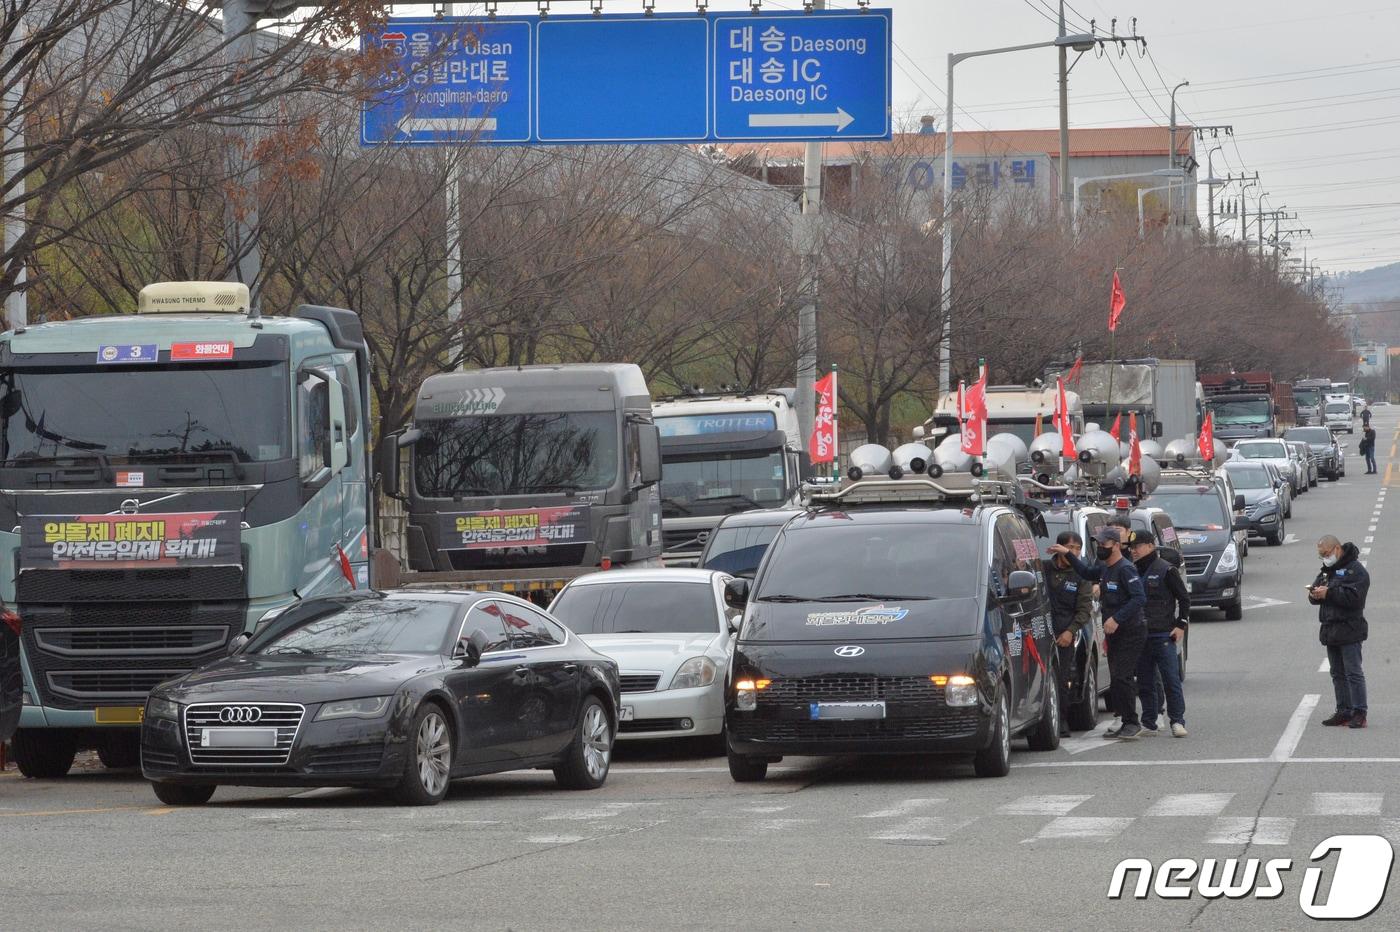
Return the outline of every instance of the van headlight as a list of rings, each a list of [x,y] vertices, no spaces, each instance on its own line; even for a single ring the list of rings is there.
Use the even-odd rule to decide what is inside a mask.
[[[945,699],[948,705],[954,707],[969,707],[977,704],[977,693],[975,681],[970,675],[955,675],[949,677],[945,690]]]
[[[757,709],[757,693],[771,684],[769,679],[763,679],[743,678],[735,681],[735,710],[740,711],[753,711]]]
[[[1238,550],[1235,543],[1232,540],[1225,548],[1221,556],[1217,567],[1217,571],[1227,573],[1233,572],[1238,569],[1239,563]]]
[[[704,687],[712,684],[715,680],[717,669],[716,665],[710,658],[702,656],[688,659],[679,667],[670,684],[670,689],[683,689]]]

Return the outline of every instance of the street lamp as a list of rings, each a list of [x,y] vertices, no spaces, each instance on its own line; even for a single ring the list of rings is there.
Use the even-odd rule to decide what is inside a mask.
[[[1208,192],[1208,217],[1209,243],[1214,244],[1216,239],[1215,230],[1214,187],[1227,184],[1228,180],[1215,178],[1213,167],[1213,154],[1217,151],[1222,151],[1223,146],[1216,145],[1208,153],[1207,178],[1200,183],[1207,185]]]
[[[947,59],[947,74],[945,120],[945,139],[943,152],[942,285],[942,328],[938,379],[940,393],[949,390],[951,382],[951,315],[952,293],[952,172],[954,141],[954,69],[957,64],[968,59],[1007,53],[1046,48],[1066,48],[1083,53],[1095,48],[1099,41],[1092,34],[1080,33],[1060,36],[1049,41],[961,53],[949,53]],[[1060,156],[1060,172],[1066,171],[1068,152],[1061,151]]]
[[[1137,201],[1139,228],[1139,240],[1145,239],[1145,196],[1153,192],[1164,191],[1172,192],[1174,185],[1170,184],[1138,189],[1137,194]]]
[[[1190,81],[1181,81],[1171,92],[1169,139],[1169,168],[1175,168],[1177,164],[1176,137],[1177,126],[1176,113],[1176,94],[1182,87],[1189,86]],[[1171,213],[1174,217],[1177,210],[1174,202],[1170,206]]]

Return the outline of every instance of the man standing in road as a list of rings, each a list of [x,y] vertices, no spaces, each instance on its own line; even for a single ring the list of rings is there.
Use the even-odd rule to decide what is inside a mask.
[[[1186,633],[1189,622],[1190,604],[1189,593],[1176,567],[1159,555],[1152,533],[1144,531],[1133,531],[1128,542],[1128,551],[1141,578],[1146,596],[1144,612],[1147,634],[1137,670],[1137,676],[1142,712],[1143,736],[1152,736],[1158,734],[1159,696],[1157,685],[1159,674],[1164,687],[1171,733],[1175,737],[1186,737],[1184,692],[1181,680],[1177,646]]]
[[[1362,643],[1367,639],[1368,625],[1364,613],[1370,582],[1368,571],[1360,564],[1358,549],[1350,542],[1343,544],[1335,536],[1327,535],[1318,540],[1317,551],[1323,567],[1309,590],[1309,602],[1319,606],[1320,641],[1326,647],[1334,689],[1336,706],[1335,713],[1321,724],[1328,726],[1347,726],[1356,729],[1367,727],[1367,705],[1366,686],[1362,663]]]
[[[1367,467],[1366,474],[1373,474],[1377,472],[1375,457],[1376,431],[1367,424],[1363,428],[1363,438],[1359,446],[1359,451],[1364,455]]]
[[[1360,414],[1363,425],[1363,428],[1369,428],[1372,417],[1372,413],[1369,401],[1364,405]]]
[[[1081,578],[1100,583],[1104,630],[1107,636],[1108,663],[1111,677],[1110,703],[1122,721],[1120,726],[1105,733],[1105,737],[1127,740],[1138,739],[1142,731],[1137,712],[1136,670],[1146,637],[1146,627],[1142,613],[1146,598],[1141,579],[1133,565],[1123,554],[1123,539],[1120,528],[1105,526],[1094,532],[1096,555],[1101,562],[1093,567],[1087,566],[1064,545],[1056,544],[1049,548],[1050,553],[1064,555]]]
[[[1076,668],[1075,640],[1079,632],[1092,626],[1093,599],[1091,586],[1080,579],[1064,554],[1056,554],[1046,564],[1046,579],[1051,599],[1053,629],[1057,645],[1061,713],[1060,732],[1062,737],[1069,736],[1070,731],[1064,717],[1071,704],[1070,690],[1073,684]],[[1056,543],[1067,548],[1076,557],[1080,555],[1083,545],[1082,537],[1072,531],[1064,531],[1057,536]],[[1093,634],[1091,629],[1088,637],[1092,640]],[[1095,696],[1091,701],[1098,702]]]

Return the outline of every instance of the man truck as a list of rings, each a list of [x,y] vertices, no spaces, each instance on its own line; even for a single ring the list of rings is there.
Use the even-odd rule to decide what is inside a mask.
[[[793,389],[747,394],[695,395],[659,401],[651,407],[660,433],[663,468],[661,491],[664,548],[663,559],[669,565],[695,565],[708,537],[726,514],[782,506],[797,492],[806,471],[804,447],[793,406]]]
[[[140,725],[147,693],[154,684],[225,655],[229,641],[299,599],[368,585],[368,355],[358,315],[343,309],[303,305],[286,317],[263,317],[250,304],[247,286],[219,281],[150,284],[140,291],[135,316],[102,316],[23,327],[0,335],[0,582],[0,600],[18,615],[23,673],[22,709],[12,751],[22,773],[33,778],[66,775],[80,746],[94,748],[107,766],[133,766],[138,762]]]
[[[408,570],[396,583],[410,586],[497,589],[545,600],[578,575],[621,565],[659,565],[662,545],[660,496],[661,452],[648,387],[638,366],[627,364],[573,364],[496,368],[439,374],[427,378],[418,391],[411,425],[381,445],[380,468],[386,491],[403,502],[407,510],[406,551]]]

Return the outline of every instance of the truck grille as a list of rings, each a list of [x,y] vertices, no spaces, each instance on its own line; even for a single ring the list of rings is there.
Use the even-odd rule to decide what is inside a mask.
[[[693,553],[698,554],[703,548],[704,543],[713,529],[663,529],[663,545],[666,553]]]
[[[134,654],[191,655],[219,649],[227,642],[229,629],[225,626],[176,628],[47,628],[35,630],[35,641],[39,648],[51,653],[67,656],[106,654]]]
[[[651,692],[656,690],[660,677],[660,673],[623,673],[619,675],[620,685],[620,691],[624,693]]]
[[[187,746],[192,764],[220,767],[253,766],[281,766],[287,763],[305,712],[305,706],[291,703],[197,703],[187,707],[184,714]],[[203,730],[233,727],[273,727],[277,729],[276,747],[271,748],[204,748],[202,742]],[[257,709],[257,722],[242,721],[226,723],[220,719],[226,709],[244,710]],[[239,719],[246,719],[240,710]]]
[[[244,572],[239,566],[202,567],[117,570],[21,569],[17,584],[17,600],[22,603],[123,602],[168,600],[177,601],[197,601],[237,600],[244,598]]]
[[[101,700],[113,700],[138,703],[144,700],[148,692],[157,684],[188,671],[180,669],[163,669],[153,670],[141,669],[137,670],[98,670],[86,671],[60,670],[48,672],[44,680],[49,692],[68,698],[96,703]]]
[[[1211,554],[1189,554],[1184,557],[1184,565],[1189,576],[1199,576],[1205,574],[1211,565]]]

